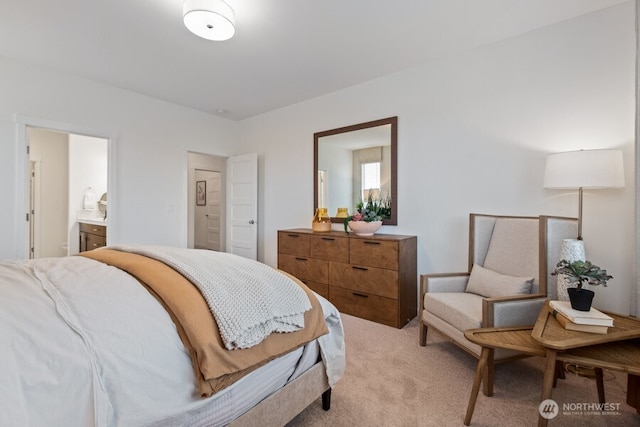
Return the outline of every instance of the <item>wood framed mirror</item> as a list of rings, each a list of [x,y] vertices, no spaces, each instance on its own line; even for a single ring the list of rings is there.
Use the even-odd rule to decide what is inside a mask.
[[[383,220],[383,225],[397,225],[397,116],[314,133],[314,210],[320,207],[326,207],[333,223],[343,223],[343,218],[336,217],[338,208],[347,208],[349,216],[353,214],[359,201],[366,200],[369,193],[373,194],[375,198],[389,198],[391,202],[391,217]]]

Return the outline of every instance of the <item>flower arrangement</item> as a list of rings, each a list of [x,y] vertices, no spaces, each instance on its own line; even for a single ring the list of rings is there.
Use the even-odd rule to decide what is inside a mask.
[[[551,273],[552,275],[563,274],[565,275],[571,284],[575,284],[577,288],[581,291],[583,284],[607,286],[606,282],[614,277],[607,274],[607,271],[593,264],[589,261],[583,261],[579,260],[571,262],[564,259],[557,264],[555,271]]]
[[[356,207],[356,211],[353,215],[347,216],[344,220],[344,228],[346,233],[348,230],[348,225],[350,221],[362,221],[366,222],[381,221],[390,218],[391,214],[391,198],[389,197],[377,199],[374,199],[370,193],[366,201],[360,200]]]

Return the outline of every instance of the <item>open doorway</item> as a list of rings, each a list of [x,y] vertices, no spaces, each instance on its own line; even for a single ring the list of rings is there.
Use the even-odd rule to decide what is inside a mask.
[[[235,254],[251,259],[257,260],[257,234],[258,172],[257,153],[227,157],[223,157],[192,152],[188,152],[187,212],[188,248],[206,248],[211,249],[209,239],[219,237],[218,250]],[[210,184],[215,194],[208,195]],[[211,206],[207,201],[209,196],[213,202]],[[196,219],[197,214],[201,219]]]
[[[32,257],[61,256],[77,253],[79,246],[79,236],[78,211],[83,209],[84,196],[91,185],[98,200],[107,187],[111,188],[109,202],[110,212],[113,212],[115,162],[114,158],[115,136],[115,132],[96,131],[85,127],[25,116],[17,115],[13,117],[16,123],[16,139],[17,149],[16,166],[17,172],[16,191],[23,201],[17,204],[16,227],[16,258],[23,259]],[[57,206],[63,220],[57,219],[50,230],[55,230],[56,236],[48,246],[53,252],[44,251],[42,242],[38,247],[37,241],[43,238],[42,231],[50,232],[47,222],[52,214],[48,211],[52,205]],[[38,153],[39,148],[32,144],[42,135],[58,140],[59,144],[54,147],[46,145],[43,149],[50,153]],[[99,160],[95,161],[89,158],[87,152],[94,152],[94,140],[99,146]],[[101,178],[93,183],[88,183],[89,177],[99,170]],[[59,172],[50,177],[49,170],[55,166]],[[105,231],[105,239],[108,239],[112,231]],[[113,224],[112,217],[109,221],[110,230]]]
[[[98,138],[33,127],[27,127],[27,136],[29,147],[30,177],[29,258],[56,257],[79,253],[81,224],[86,222],[106,230],[106,221],[99,204],[101,196],[107,194],[107,139]]]
[[[225,183],[226,161],[225,157],[199,153],[188,152],[188,247],[192,248],[225,251],[225,216],[226,208]]]

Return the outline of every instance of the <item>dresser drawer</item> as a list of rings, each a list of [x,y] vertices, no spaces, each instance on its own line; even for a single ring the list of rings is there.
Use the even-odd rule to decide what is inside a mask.
[[[304,257],[310,257],[310,235],[301,233],[280,231],[278,234],[278,253]]]
[[[106,244],[106,239],[104,236],[100,236],[95,234],[87,233],[83,233],[84,237],[86,240],[86,249],[87,251],[95,249],[100,247],[104,247]]]
[[[340,237],[315,235],[310,237],[310,247],[311,257],[321,259],[340,262],[349,262],[349,239]]]
[[[342,312],[391,326],[401,328],[417,315],[417,292],[416,288],[417,268],[417,240],[415,236],[380,234],[369,236],[358,236],[337,231],[319,233],[309,229],[296,228],[285,230],[278,230],[278,267],[300,279],[311,289],[331,302]]]
[[[332,286],[329,286],[329,292],[330,300],[340,312],[398,328],[398,301],[393,299],[358,292]]]
[[[397,241],[389,241],[355,238],[350,240],[350,263],[365,266],[371,266],[388,269],[398,270],[399,247]]]
[[[341,263],[329,262],[329,284],[333,286],[338,286],[342,288],[390,298],[394,299],[398,298],[398,271]]]
[[[324,283],[320,283],[312,281],[303,281],[304,284],[312,290],[323,297],[327,299],[329,299],[329,288],[328,284]]]
[[[79,222],[79,231],[93,234],[106,237],[106,226],[96,225]]]
[[[328,261],[295,256],[283,254],[280,254],[278,261],[278,268],[289,273],[303,281],[311,281],[321,283],[328,284],[329,272]]]

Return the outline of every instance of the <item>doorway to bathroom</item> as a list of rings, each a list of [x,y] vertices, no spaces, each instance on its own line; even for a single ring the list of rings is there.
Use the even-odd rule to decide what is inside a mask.
[[[107,187],[107,140],[105,139],[33,127],[27,127],[27,136],[29,147],[30,178],[29,235],[29,258],[58,257],[78,253],[80,244],[80,221],[96,224],[106,227],[107,221],[99,203],[102,198],[106,199]]]
[[[99,213],[100,209],[93,209],[107,191],[107,187],[113,189],[115,163],[112,158],[115,144],[115,133],[95,130],[75,125],[15,114],[17,151],[16,162],[17,175],[16,190],[18,195],[23,195],[22,202],[17,204],[16,227],[16,256],[21,259],[64,256],[78,252],[80,243],[78,218],[81,214],[100,221],[104,227],[107,241],[112,232],[113,218],[108,219],[109,227]],[[91,198],[86,210],[84,205],[86,193],[95,194],[95,199]],[[111,189],[109,200],[110,213],[114,211],[112,200],[114,195]]]

